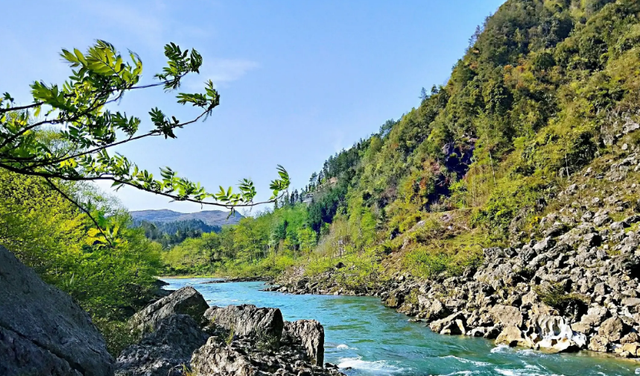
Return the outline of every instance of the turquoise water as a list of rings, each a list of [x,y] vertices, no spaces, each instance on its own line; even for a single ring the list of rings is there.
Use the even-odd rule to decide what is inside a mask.
[[[528,350],[494,346],[492,342],[484,339],[455,336],[443,336],[435,334],[422,324],[408,322],[407,317],[383,306],[377,298],[360,297],[308,295],[293,295],[259,291],[264,285],[260,282],[202,284],[209,279],[165,279],[170,285],[166,287],[173,290],[189,284],[201,292],[210,305],[225,306],[231,304],[252,304],[263,307],[276,307],[281,309],[285,320],[316,319],[325,326],[325,361],[337,364],[349,375],[558,375],[629,375],[640,374],[640,363],[591,355],[587,353],[550,355]]]

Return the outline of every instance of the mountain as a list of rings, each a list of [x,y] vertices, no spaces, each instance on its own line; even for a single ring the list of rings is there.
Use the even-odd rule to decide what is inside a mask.
[[[183,222],[184,221],[199,220],[210,226],[220,226],[237,224],[243,216],[237,212],[228,218],[229,213],[221,210],[213,210],[190,213],[182,213],[166,209],[162,209],[160,210],[149,210],[131,211],[130,213],[134,221],[138,223],[144,221],[154,223]]]

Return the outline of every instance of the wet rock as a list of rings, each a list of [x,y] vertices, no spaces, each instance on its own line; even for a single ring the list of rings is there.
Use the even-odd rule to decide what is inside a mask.
[[[199,324],[189,315],[178,314],[165,318],[157,324],[156,330],[145,335],[141,341],[124,349],[117,359],[116,364],[116,376],[175,376],[182,375],[183,366],[188,367],[193,352],[205,344],[209,336],[202,331]]]
[[[444,305],[443,305],[441,301],[437,299],[429,299],[423,296],[419,296],[418,300],[422,314],[421,316],[425,319],[431,321],[440,319],[445,317],[451,313],[449,309]]]
[[[524,337],[522,331],[517,327],[512,325],[504,328],[501,332],[496,339],[496,344],[505,344],[512,347],[519,346],[530,347],[528,342]]]
[[[555,353],[559,352],[576,351],[587,346],[587,338],[585,334],[573,331],[573,330],[565,318],[560,316],[541,315],[533,318],[527,326],[525,333],[525,337],[533,344],[533,348]]]
[[[154,331],[162,320],[170,316],[177,314],[185,314],[191,316],[196,322],[201,323],[203,319],[203,315],[209,307],[202,295],[192,287],[188,286],[180,289],[148,306],[134,315],[129,321],[132,332],[140,339],[145,334]]]
[[[108,376],[114,374],[113,360],[107,351],[104,339],[92,323],[88,314],[79,307],[69,295],[43,282],[33,270],[24,265],[8,250],[0,245],[0,375],[7,376],[39,375],[48,376]]]
[[[465,320],[465,316],[462,312],[458,312],[439,320],[432,322],[429,326],[431,330],[437,333],[442,333],[445,329],[447,330],[446,334],[464,334],[465,332],[461,331],[456,322],[456,320]]]
[[[499,325],[494,325],[496,326],[489,327],[486,331],[483,337],[487,339],[496,339],[501,332],[501,329]]]
[[[485,327],[478,327],[469,331],[467,334],[468,335],[472,337],[484,337],[487,332],[489,328]]]

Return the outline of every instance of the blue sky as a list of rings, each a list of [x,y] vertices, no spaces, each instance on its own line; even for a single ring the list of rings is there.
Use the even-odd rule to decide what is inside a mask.
[[[268,198],[268,182],[276,176],[275,166],[282,163],[289,172],[295,187],[304,187],[311,173],[320,168],[327,157],[376,131],[387,119],[396,119],[418,105],[421,88],[445,83],[455,62],[462,56],[477,25],[498,8],[503,0],[414,0],[393,1],[363,0],[337,1],[236,0],[230,1],[94,1],[76,0],[40,1],[20,0],[2,5],[5,16],[0,26],[3,44],[0,54],[0,92],[8,91],[21,102],[29,101],[29,85],[34,79],[61,83],[70,72],[58,55],[61,48],[85,49],[96,39],[108,40],[124,53],[128,49],[138,53],[144,64],[144,81],[149,82],[164,64],[163,45],[174,41],[184,48],[196,48],[205,57],[201,74],[184,82],[183,91],[197,90],[206,79],[213,79],[221,95],[221,104],[206,122],[194,124],[178,132],[175,141],[156,138],[134,143],[116,150],[154,173],[166,165],[215,192],[218,185],[233,185],[243,177],[253,178],[261,199]],[[137,114],[148,125],[148,109],[157,106],[181,119],[186,119],[195,112],[175,104],[173,96],[160,89],[128,95],[119,106],[130,115]],[[199,205],[170,202],[165,198],[125,188],[116,194],[130,210],[167,208],[185,212],[201,210]]]

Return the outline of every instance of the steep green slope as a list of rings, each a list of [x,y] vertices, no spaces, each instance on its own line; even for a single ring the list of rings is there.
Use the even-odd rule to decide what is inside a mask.
[[[459,275],[479,264],[483,258],[482,248],[526,242],[535,230],[540,217],[554,202],[556,194],[580,171],[601,155],[614,152],[623,135],[629,151],[637,147],[640,135],[627,127],[638,122],[640,78],[640,2],[628,0],[509,0],[477,30],[464,57],[455,64],[448,83],[425,94],[422,103],[395,121],[386,122],[377,133],[328,159],[320,172],[312,174],[308,187],[285,198],[274,212],[241,222],[232,236],[221,235],[227,243],[222,254],[226,264],[281,265],[270,272],[276,272],[293,259],[297,266],[288,270],[295,275],[323,274],[339,262],[349,266],[339,279],[352,287],[373,286],[400,270],[423,278]],[[259,221],[264,231],[257,233],[249,231],[251,221]],[[317,233],[317,244],[310,252],[309,241],[316,242],[307,232]],[[248,252],[240,243],[262,245]],[[233,268],[214,269],[224,273],[233,272]],[[294,221],[287,218],[293,210],[297,213]],[[279,256],[290,260],[278,264]],[[259,274],[261,268],[249,269]]]
[[[396,252],[408,239],[396,240],[421,220],[432,218],[430,213],[451,212],[457,224],[469,230],[443,239],[436,234],[413,235],[414,251],[408,255],[424,274],[443,272],[461,273],[464,267],[478,261],[481,247],[519,241],[518,236],[550,202],[549,196],[573,174],[610,148],[625,123],[637,121],[640,77],[640,3],[633,1],[520,1],[507,1],[474,37],[474,42],[462,59],[458,61],[446,86],[433,89],[418,108],[412,110],[390,127],[329,160],[320,174],[322,182],[309,209],[311,224],[318,228],[317,222],[332,223],[332,228],[325,240],[346,229],[348,237],[338,235],[345,247],[359,253],[377,244],[383,253]]]

